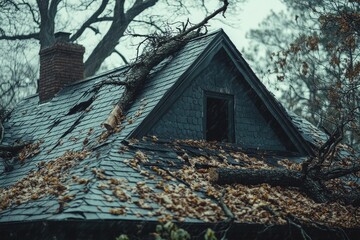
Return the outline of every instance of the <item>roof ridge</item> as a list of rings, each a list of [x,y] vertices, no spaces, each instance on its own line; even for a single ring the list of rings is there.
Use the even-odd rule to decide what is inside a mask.
[[[108,75],[114,72],[123,70],[124,69],[129,67],[130,65],[131,64],[127,64],[111,69],[92,76],[84,78],[84,79],[77,81],[65,86],[65,87],[72,86],[89,81],[96,78],[100,78],[104,76]],[[194,38],[189,41],[189,42],[196,41],[203,38],[210,37],[210,36],[218,34],[220,32],[224,32],[222,28],[219,28],[219,29],[209,32]]]

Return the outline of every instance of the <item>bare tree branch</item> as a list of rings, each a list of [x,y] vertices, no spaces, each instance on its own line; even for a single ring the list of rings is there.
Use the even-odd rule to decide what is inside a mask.
[[[114,53],[116,53],[122,60],[126,65],[129,64],[129,63],[126,58],[125,56],[115,49],[114,48]]]
[[[34,10],[33,7],[27,2],[23,1],[20,5],[19,3],[20,6],[22,4],[26,6],[29,10],[32,16],[33,21],[38,25],[40,25],[40,23],[39,18],[35,15],[37,15],[36,12],[35,8]]]
[[[109,1],[110,0],[102,0],[102,1],[98,9],[87,19],[79,29],[70,39],[72,42],[76,40],[82,35],[86,28],[90,27],[90,25],[94,23],[99,21],[99,18],[98,18],[100,15],[105,9]]]
[[[4,35],[0,35],[0,40],[23,40],[34,39],[38,40],[40,39],[39,34],[40,33],[29,33],[31,34],[16,35],[10,36]]]

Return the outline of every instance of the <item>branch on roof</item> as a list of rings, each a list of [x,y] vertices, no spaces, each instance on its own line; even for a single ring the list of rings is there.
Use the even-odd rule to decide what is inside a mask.
[[[287,170],[288,169],[237,169],[217,168],[219,169],[212,168],[210,171],[210,180],[215,183],[222,185],[227,184],[238,183],[246,185],[255,185],[265,183],[276,186],[290,186],[299,187],[302,183],[302,176],[300,172]]]
[[[219,185],[230,184],[256,185],[263,184],[268,184],[272,186],[289,187],[293,187],[297,188],[315,201],[320,203],[340,201],[348,205],[360,206],[360,188],[355,186],[350,191],[348,186],[343,189],[334,189],[326,185],[326,182],[332,179],[338,179],[341,181],[346,181],[340,178],[353,173],[359,173],[360,165],[357,164],[350,167],[347,166],[343,167],[339,166],[330,168],[329,170],[323,170],[320,175],[316,170],[312,170],[309,172],[305,172],[285,169],[243,169],[215,168],[210,169],[210,181]]]
[[[199,35],[199,33],[193,33],[183,37],[179,38],[175,40],[168,41],[158,48],[151,52],[144,54],[139,58],[137,62],[133,64],[127,74],[126,83],[127,81],[128,85],[125,90],[120,99],[116,104],[117,108],[115,112],[111,112],[119,115],[110,114],[104,125],[108,130],[114,130],[114,125],[111,123],[115,123],[115,126],[120,124],[120,122],[115,119],[123,119],[123,114],[136,97],[136,93],[140,90],[148,76],[151,70],[164,59],[180,49],[190,40]]]
[[[348,167],[338,167],[340,166],[330,168],[325,170],[322,170],[319,177],[324,180],[329,180],[342,177],[350,174],[359,172],[360,170],[360,163],[356,163]]]
[[[210,170],[210,181],[214,183],[222,185],[229,184],[257,185],[262,184],[268,184],[272,186],[289,187],[296,187],[315,201],[320,203],[332,201],[338,199],[332,194],[328,190],[322,182],[322,181],[312,174],[306,175],[299,171],[284,169],[234,169],[222,168],[214,169],[214,168]]]
[[[160,46],[155,46],[152,51],[142,54],[130,68],[126,76],[126,81],[129,85],[126,87],[124,92],[111,113],[104,123],[104,125],[108,131],[112,131],[115,127],[121,123],[121,119],[124,119],[124,114],[134,100],[138,92],[144,84],[152,69],[167,57],[178,51],[192,39],[200,35],[202,29],[206,28],[206,23],[220,13],[225,13],[228,5],[228,0],[223,0],[223,5],[218,9],[208,16],[204,18],[204,20],[197,24],[187,29],[183,29],[178,35],[167,38],[167,40],[161,42]],[[128,15],[131,9],[126,14]]]

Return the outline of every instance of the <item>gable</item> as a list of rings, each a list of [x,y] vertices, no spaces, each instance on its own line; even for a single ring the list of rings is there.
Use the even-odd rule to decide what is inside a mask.
[[[224,50],[222,49],[215,54],[206,66],[201,67],[203,70],[190,80],[188,85],[184,91],[171,106],[167,106],[167,110],[164,114],[151,128],[147,134],[156,136],[160,138],[187,139],[195,139],[197,140],[206,139],[206,96],[211,95],[227,96],[233,99],[233,112],[230,117],[233,118],[231,127],[234,135],[232,141],[247,149],[251,148],[254,149],[288,151],[294,151],[295,147],[291,144],[285,133],[279,127],[266,109],[261,107],[261,102],[255,93],[246,82]]]

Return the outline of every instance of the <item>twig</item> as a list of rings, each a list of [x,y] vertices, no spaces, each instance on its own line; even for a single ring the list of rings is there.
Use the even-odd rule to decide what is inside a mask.
[[[174,178],[178,181],[179,181],[186,186],[190,188],[191,188],[191,185],[185,181],[178,177],[173,174],[170,170],[163,167],[158,166],[160,167],[159,168],[165,171],[166,171],[166,173],[170,175],[170,176]]]
[[[227,217],[228,217],[227,222],[233,222],[235,220],[235,216],[234,215],[224,202],[223,198],[224,192],[221,197],[220,195],[219,202],[219,204],[222,209]]]
[[[115,49],[114,50],[113,52],[117,54],[118,56],[119,54],[119,56],[126,65],[130,64],[129,63],[126,58],[125,56]]]
[[[275,224],[271,224],[267,226],[262,230],[258,232],[257,233],[256,239],[254,240],[257,240],[259,236],[263,234],[268,232],[269,231],[274,227],[276,226]]]
[[[219,8],[211,14],[206,17],[200,22],[189,28],[185,31],[180,34],[169,39],[169,41],[172,40],[180,39],[188,34],[193,31],[199,29],[206,24],[209,20],[213,18],[217,15],[222,12],[224,17],[225,17],[225,13],[229,4],[228,0],[223,0],[223,6]]]
[[[300,232],[304,240],[312,240],[312,239],[305,231],[302,226],[296,223],[289,217],[286,218],[286,219],[289,225],[296,227]]]
[[[123,81],[117,80],[113,80],[111,79],[119,76],[109,76],[108,78],[111,80],[106,80],[102,82],[101,82],[93,87],[94,92],[95,91],[98,91],[102,86],[107,85],[122,86],[126,86],[127,88],[128,84],[128,83]]]
[[[235,220],[235,216],[232,212],[227,206],[224,202],[223,198],[224,194],[224,192],[223,192],[219,199],[219,204],[222,209],[227,217],[228,217],[226,221],[224,222],[229,225],[228,226],[223,232],[224,232],[222,236],[221,240],[225,240],[226,238],[227,233],[229,230],[232,224]]]

